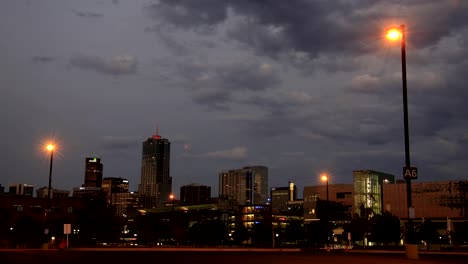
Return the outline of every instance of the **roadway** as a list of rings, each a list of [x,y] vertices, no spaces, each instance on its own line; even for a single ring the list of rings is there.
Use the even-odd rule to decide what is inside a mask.
[[[328,252],[323,250],[309,251],[303,251],[296,249],[275,250],[271,249],[200,249],[194,248],[190,249],[164,248],[90,248],[85,249],[47,250],[33,250],[23,249],[0,250],[0,263],[5,264],[23,263],[74,264],[88,264],[102,262],[109,264],[117,264],[124,263],[129,264],[140,263],[174,263],[195,264],[199,263],[208,264],[286,264],[290,263],[299,264],[307,263],[322,264],[344,263],[349,264],[387,264],[402,263],[407,264],[426,263],[430,264],[441,263],[468,263],[468,253],[421,253],[418,260],[412,260],[406,259],[404,252],[370,251],[351,251],[347,252],[337,251]]]

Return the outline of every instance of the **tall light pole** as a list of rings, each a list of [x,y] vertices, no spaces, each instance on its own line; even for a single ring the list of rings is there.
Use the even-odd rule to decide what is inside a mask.
[[[403,107],[404,121],[404,128],[405,150],[405,166],[403,170],[404,177],[406,181],[407,197],[407,202],[408,224],[406,236],[406,244],[408,245],[412,245],[411,248],[415,248],[416,252],[414,256],[410,256],[409,250],[407,246],[406,253],[409,258],[417,258],[417,248],[413,244],[415,243],[413,233],[413,223],[412,219],[414,216],[414,211],[412,211],[412,203],[411,184],[411,180],[417,178],[417,169],[412,167],[410,161],[409,127],[408,114],[407,89],[406,64],[406,45],[405,26],[403,23],[399,28],[395,28],[391,29],[387,32],[386,37],[390,40],[394,41],[400,39],[401,41],[401,54],[402,76]]]
[[[321,177],[321,181],[326,183],[326,195],[327,205],[329,201],[328,181],[328,176],[325,174],[324,173]]]
[[[49,172],[48,189],[48,208],[50,211],[51,205],[51,181],[52,177],[53,159],[53,155],[55,147],[53,144],[48,144],[46,147],[46,148],[50,153],[50,165]]]
[[[327,236],[326,241],[326,249],[329,250],[329,235],[328,231],[329,225],[328,227],[329,219],[329,212],[330,214],[329,205],[329,199],[328,182],[329,182],[328,175],[326,174],[322,174],[321,179],[321,181],[326,183],[326,203],[325,207],[326,223],[326,232]]]

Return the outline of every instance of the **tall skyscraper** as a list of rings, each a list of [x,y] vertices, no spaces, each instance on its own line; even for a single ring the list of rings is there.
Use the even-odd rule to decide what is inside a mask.
[[[258,205],[267,204],[269,192],[268,187],[268,168],[264,166],[249,166],[241,169],[231,170],[219,173],[219,198],[231,200],[233,205],[235,204],[240,205]]]
[[[96,157],[91,158],[87,157],[85,160],[86,164],[85,165],[85,176],[84,187],[97,187],[101,188],[102,184],[103,169],[103,165],[100,158],[94,158]]]
[[[170,143],[168,139],[163,138],[157,133],[142,143],[142,154],[141,177],[139,187],[140,203],[143,208],[156,208],[162,206],[168,202],[172,187],[172,179],[170,176]]]

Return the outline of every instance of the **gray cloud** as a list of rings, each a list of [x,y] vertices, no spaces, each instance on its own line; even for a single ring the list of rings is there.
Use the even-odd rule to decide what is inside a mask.
[[[182,64],[178,66],[178,70],[187,81],[187,85],[190,89],[194,101],[198,103],[217,110],[229,109],[229,103],[235,101],[233,96],[242,92],[258,92],[273,88],[281,82],[278,78],[276,72],[270,64],[253,61],[234,61],[230,62],[222,62],[202,64]]]
[[[45,63],[52,62],[57,58],[50,56],[34,56],[30,59],[34,62],[37,63]]]
[[[468,4],[463,1],[428,1],[404,4],[399,1],[335,1],[331,3],[323,1],[310,1],[302,0],[285,2],[272,0],[258,1],[221,1],[178,1],[164,0],[148,7],[151,12],[174,26],[187,29],[220,25],[229,18],[227,10],[232,10],[234,14],[243,18],[226,32],[228,36],[253,48],[260,53],[275,57],[282,53],[289,52],[304,52],[310,59],[317,58],[320,54],[349,55],[368,53],[379,48],[384,29],[382,25],[401,20],[402,13],[411,19],[411,25],[408,29],[411,34],[411,43],[417,48],[427,47],[436,43],[443,37],[457,29],[468,25],[468,19],[465,14]],[[427,28],[427,21],[431,21],[430,31],[423,31],[422,28]],[[440,13],[448,14],[441,17]]]
[[[239,147],[235,147],[231,149],[224,150],[220,150],[204,153],[198,154],[184,153],[183,157],[190,158],[210,158],[219,159],[238,160],[247,158],[248,154],[248,149],[245,147],[241,146]]]
[[[126,137],[108,136],[104,136],[100,138],[100,143],[103,148],[107,150],[117,150],[121,149],[123,150],[133,148],[140,145],[140,143],[137,139],[133,138]]]
[[[162,18],[167,21],[176,26],[184,28],[202,27],[206,30],[225,20],[227,16],[227,10],[223,0],[185,1],[168,1],[164,0],[153,4],[147,5],[145,8],[148,14],[152,17],[158,19]]]
[[[79,11],[73,10],[73,12],[76,16],[86,18],[99,18],[103,16],[103,14],[87,11]]]
[[[135,56],[129,55],[123,55],[115,56],[111,58],[102,58],[104,57],[85,55],[79,54],[71,57],[70,61],[69,61],[71,65],[83,69],[95,71],[99,73],[114,75],[119,75],[132,74],[136,72],[137,64],[137,60]]]

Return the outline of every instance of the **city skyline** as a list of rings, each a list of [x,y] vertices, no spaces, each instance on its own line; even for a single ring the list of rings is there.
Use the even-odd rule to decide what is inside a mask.
[[[269,187],[284,186],[291,180],[301,189],[305,186],[320,185],[319,175],[323,172],[330,174],[330,183],[351,183],[353,169],[371,169],[392,174],[401,180],[404,155],[400,52],[399,46],[385,41],[383,35],[387,28],[405,23],[407,30],[407,43],[409,122],[412,165],[418,167],[419,181],[429,181],[466,179],[468,167],[468,113],[465,69],[468,68],[468,3],[461,1],[423,1],[407,4],[396,1],[336,1],[332,3],[317,1],[264,1],[257,3],[249,1],[167,1],[32,1],[3,1],[0,10],[0,34],[5,37],[1,44],[0,104],[5,107],[0,116],[7,129],[0,130],[5,148],[0,157],[0,165],[4,170],[0,184],[29,183],[39,188],[47,185],[49,160],[42,148],[46,140],[57,140],[51,188],[71,190],[84,182],[84,157],[100,157],[104,166],[103,176],[129,179],[131,191],[136,191],[140,180],[141,158],[141,143],[159,127],[160,134],[171,141],[171,176],[176,197],[181,186],[194,183],[211,186],[213,197],[218,193],[218,173],[225,170],[257,165],[269,167]]]

